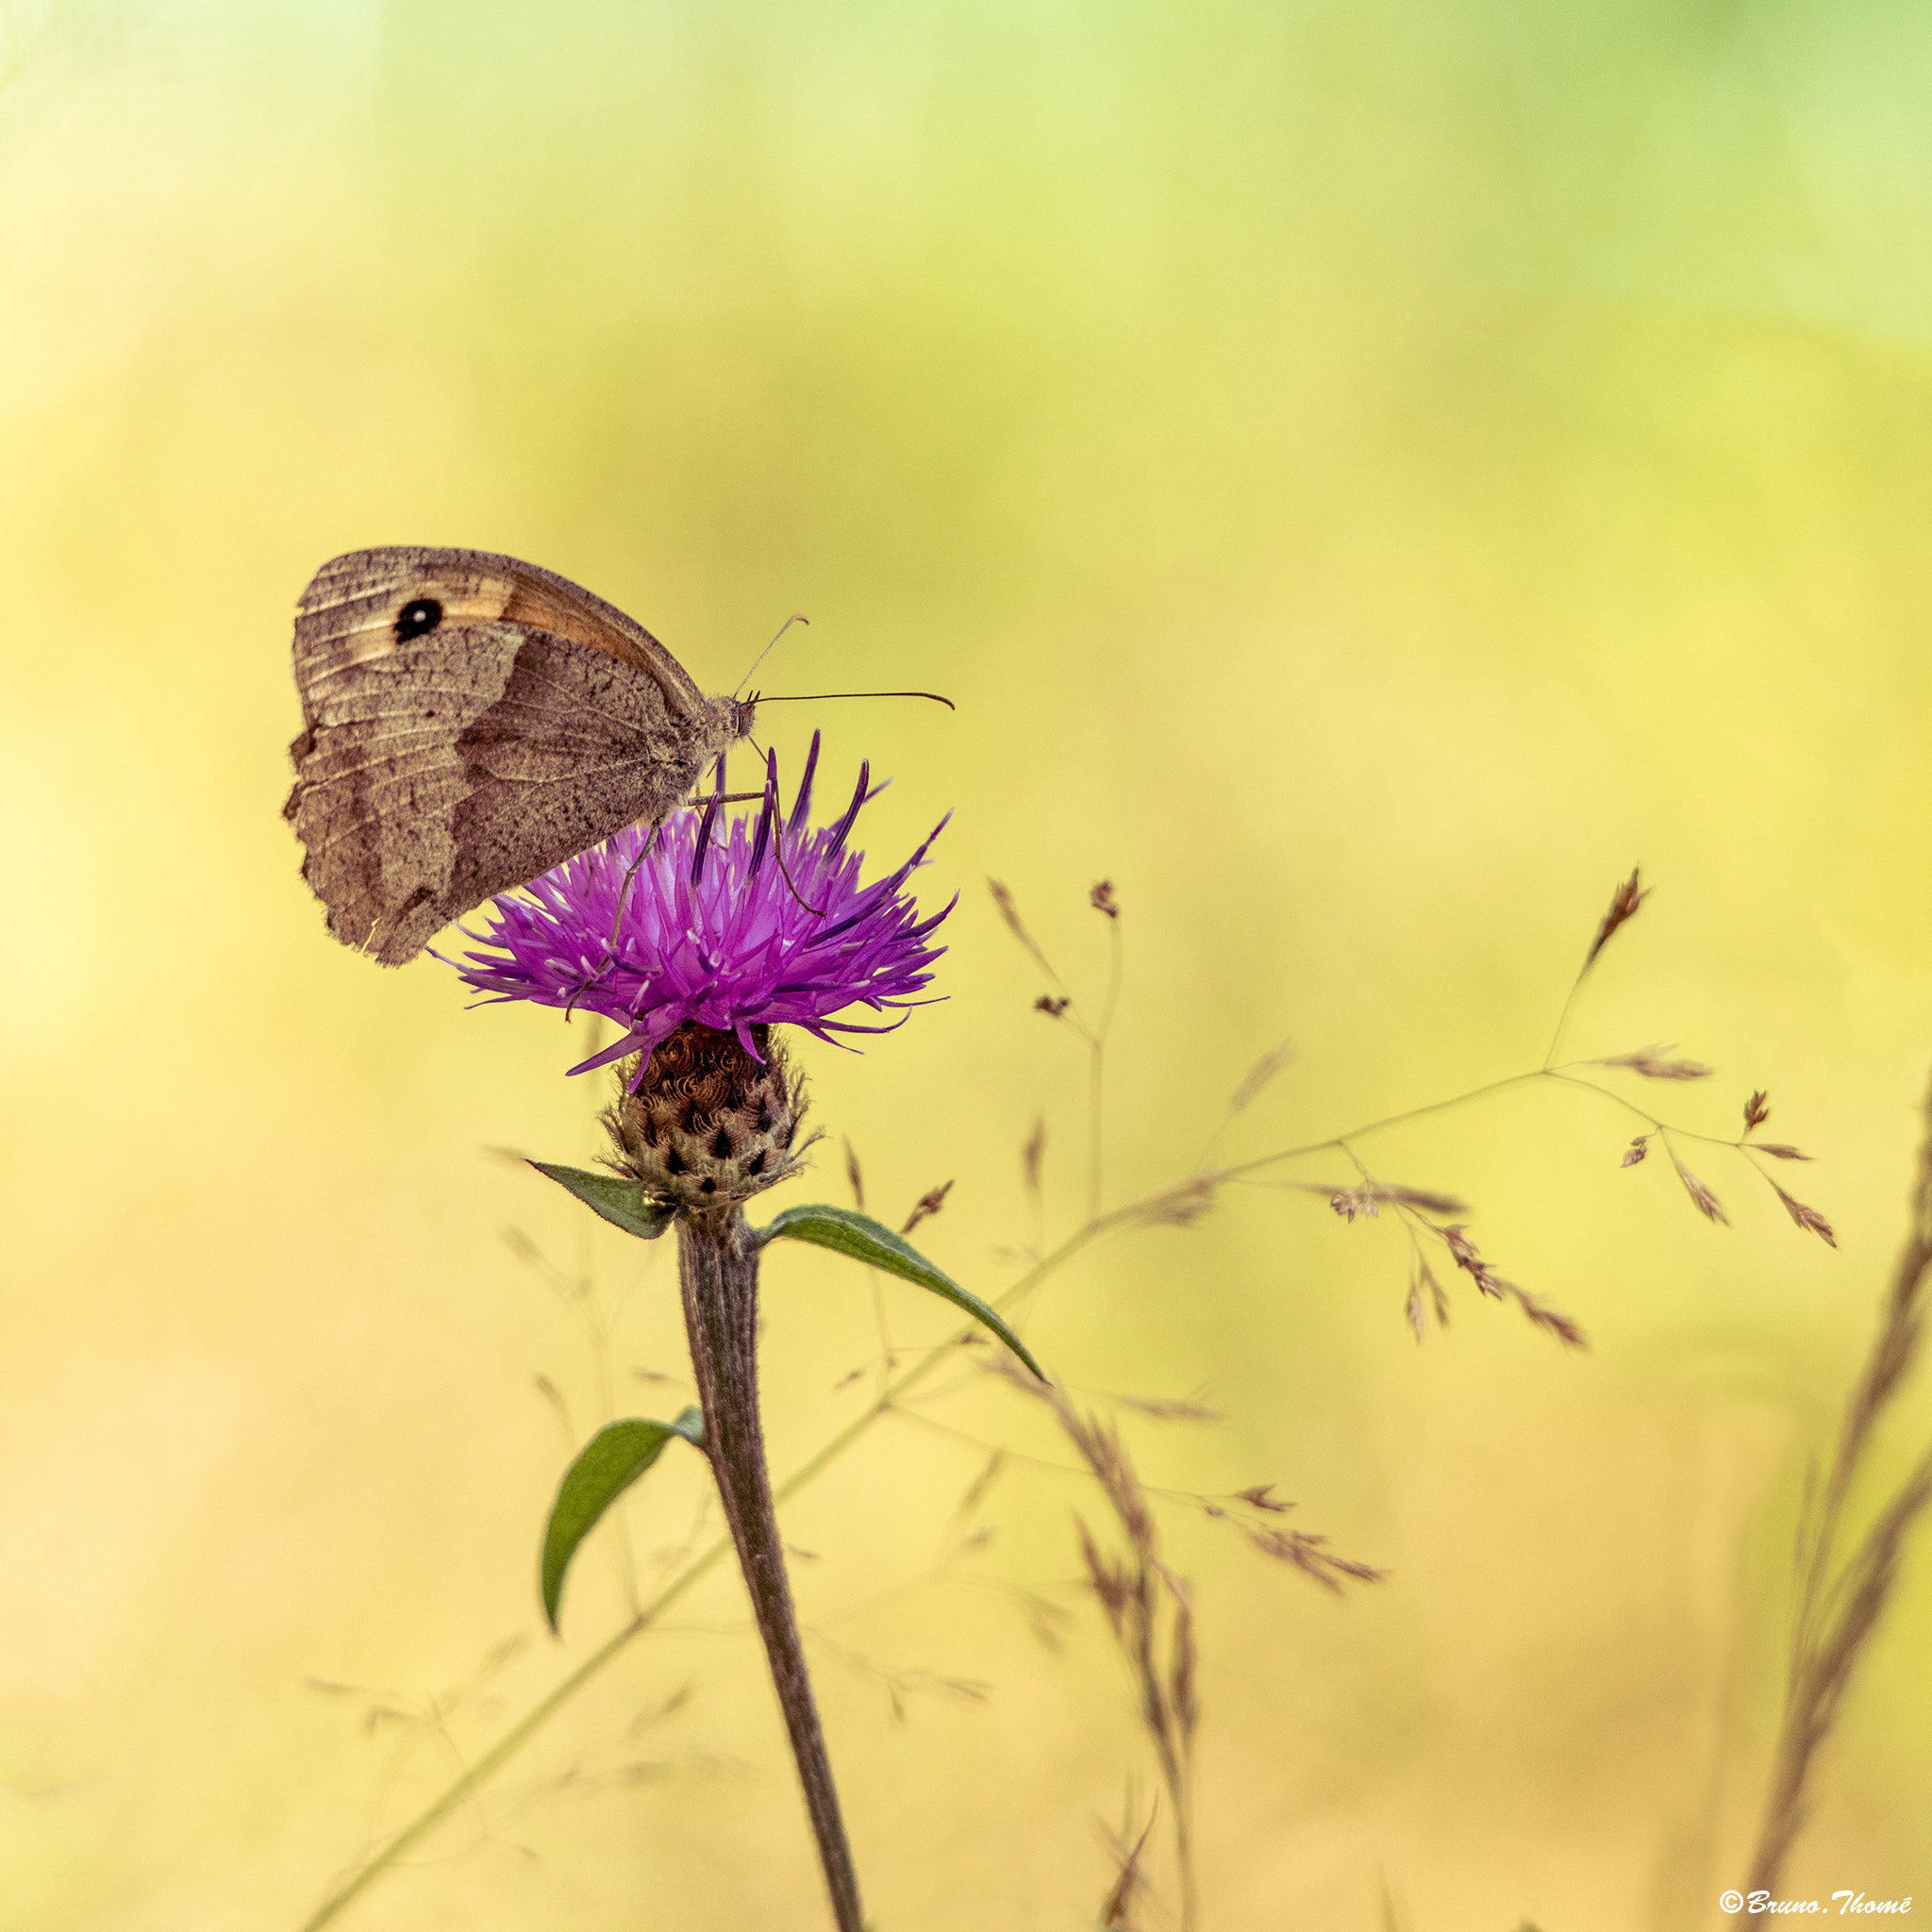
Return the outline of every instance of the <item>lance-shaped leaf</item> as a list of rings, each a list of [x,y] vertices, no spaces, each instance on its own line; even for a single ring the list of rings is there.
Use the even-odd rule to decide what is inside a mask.
[[[991,1306],[960,1286],[916,1251],[902,1237],[861,1212],[826,1205],[806,1205],[784,1210],[757,1234],[759,1246],[783,1237],[821,1245],[918,1284],[958,1306],[996,1335],[1043,1382],[1048,1379],[1018,1336]]]
[[[637,1182],[572,1167],[532,1160],[528,1163],[537,1171],[563,1186],[605,1220],[641,1240],[656,1240],[670,1226],[675,1213],[672,1208],[646,1199]]]
[[[691,1406],[672,1424],[640,1418],[616,1422],[600,1430],[581,1451],[563,1478],[546,1527],[541,1564],[541,1595],[546,1617],[554,1632],[558,1626],[558,1610],[565,1574],[578,1546],[612,1503],[655,1463],[666,1443],[675,1436],[702,1446],[702,1411]]]

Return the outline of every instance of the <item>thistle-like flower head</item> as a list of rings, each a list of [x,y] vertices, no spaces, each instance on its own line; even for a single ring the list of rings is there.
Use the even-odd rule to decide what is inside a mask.
[[[492,903],[491,927],[455,966],[468,985],[488,996],[601,1012],[625,1029],[616,1043],[570,1070],[578,1074],[639,1054],[638,1084],[657,1045],[686,1023],[734,1035],[746,1054],[761,1061],[751,1028],[791,1024],[820,1038],[893,1029],[834,1018],[857,1004],[881,1012],[912,1004],[943,949],[925,943],[958,899],[923,923],[905,887],[947,820],[895,871],[867,886],[859,883],[863,854],[847,843],[857,815],[874,791],[864,764],[850,805],[835,824],[814,829],[807,822],[820,741],[816,735],[790,813],[780,810],[774,754],[768,759],[763,801],[755,813],[735,816],[721,829],[718,801],[680,811],[653,831],[632,826],[531,882],[526,895],[502,895]]]

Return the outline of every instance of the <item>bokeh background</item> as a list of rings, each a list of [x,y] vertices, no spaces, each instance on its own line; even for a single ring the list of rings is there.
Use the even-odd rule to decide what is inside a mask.
[[[467,1011],[454,974],[377,969],[327,941],[279,811],[297,719],[286,658],[294,593],[325,558],[376,542],[508,550],[636,612],[713,689],[729,689],[780,619],[812,617],[761,676],[768,691],[921,684],[958,713],[890,704],[770,712],[794,770],[807,732],[847,784],[861,755],[897,779],[869,815],[871,849],[893,863],[945,808],[957,814],[921,881],[927,901],[956,891],[946,1003],[847,1058],[805,1042],[825,1129],[817,1174],[791,1197],[845,1199],[841,1140],[892,1221],[937,1182],[956,1183],[920,1240],[983,1292],[1037,1236],[1018,1153],[1044,1116],[1047,1234],[1078,1219],[1086,1187],[1080,1043],[1030,1003],[1045,990],[985,887],[1004,878],[1068,981],[1096,1000],[1108,956],[1091,886],[1115,882],[1124,982],[1107,1076],[1109,1202],[1180,1174],[1230,1090],[1284,1036],[1298,1057],[1219,1145],[1254,1155],[1456,1093],[1537,1062],[1611,885],[1641,859],[1657,893],[1602,963],[1572,1034],[1580,1055],[1668,1041],[1722,1070],[1663,1097],[1674,1119],[1728,1135],[1746,1091],[1819,1160],[1790,1184],[1834,1219],[1836,1252],[1791,1226],[1773,1196],[1724,1156],[1699,1163],[1732,1215],[1714,1228],[1666,1166],[1618,1166],[1633,1125],[1590,1096],[1538,1090],[1440,1115],[1374,1143],[1380,1171],[1474,1204],[1474,1231],[1589,1330],[1586,1357],[1458,1291],[1455,1324],[1419,1348],[1403,1323],[1404,1244],[1387,1221],[1344,1225],[1315,1196],[1238,1191],[1191,1228],[1124,1236],[1064,1274],[1028,1328],[1082,1402],[1200,1393],[1215,1426],[1124,1420],[1148,1479],[1177,1491],[1277,1482],[1296,1516],[1391,1578],[1337,1603],[1178,1507],[1166,1527],[1203,1644],[1200,1840],[1205,1924],[1454,1931],[1707,1926],[1740,1881],[1776,1722],[1790,1539],[1806,1458],[1828,1440],[1901,1229],[1917,1109],[1932,1059],[1932,16],[1905,0],[1207,0],[1191,5],[10,0],[0,16],[0,841],[5,841],[4,1346],[0,1351],[0,1929],[296,1927],[358,1857],[614,1628],[703,1499],[671,1457],[585,1552],[557,1642],[541,1632],[534,1544],[574,1441],[611,1413],[669,1413],[687,1396],[670,1257],[598,1227],[491,1151],[588,1160],[603,1093],[563,1075],[586,1032],[525,1010]],[[1099,1823],[1150,1794],[1153,1768],[1116,1658],[1078,1582],[1074,1510],[1091,1495],[1016,1458],[969,1516],[995,1534],[947,1562],[962,1493],[998,1444],[1068,1460],[1037,1411],[996,1386],[884,1424],[798,1502],[799,1589],[872,1909],[884,1928],[1091,1924],[1111,1872]],[[822,1924],[818,1881],[736,1577],[721,1573],[339,1924],[381,1929]],[[1827,1764],[1789,1891],[1932,1889],[1932,1562],[1910,1565]],[[774,1460],[790,1468],[869,1399],[874,1290],[829,1257],[768,1267],[767,1381]],[[882,1291],[906,1351],[949,1331],[910,1288]],[[1923,1391],[1879,1445],[1894,1475],[1932,1427]],[[1016,1591],[1070,1614],[1049,1649]]]

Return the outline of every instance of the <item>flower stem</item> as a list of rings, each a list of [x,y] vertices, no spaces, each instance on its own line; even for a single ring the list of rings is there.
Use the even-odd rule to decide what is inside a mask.
[[[765,1648],[817,1844],[839,1932],[864,1932],[858,1884],[793,1611],[767,1470],[757,1381],[758,1257],[749,1227],[735,1208],[728,1219],[683,1215],[677,1220],[680,1284],[693,1369],[704,1414],[705,1444]]]

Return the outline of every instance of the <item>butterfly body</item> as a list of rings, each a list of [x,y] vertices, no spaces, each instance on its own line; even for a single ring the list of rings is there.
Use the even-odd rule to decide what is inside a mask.
[[[687,800],[708,762],[750,732],[753,704],[704,694],[668,650],[632,619],[562,577],[508,557],[466,550],[395,547],[353,552],[322,566],[298,603],[292,658],[306,727],[290,747],[297,776],[284,811],[307,848],[302,874],[328,909],[331,934],[393,966],[416,956],[441,927],[493,895],[525,883],[631,823],[659,823]]]

